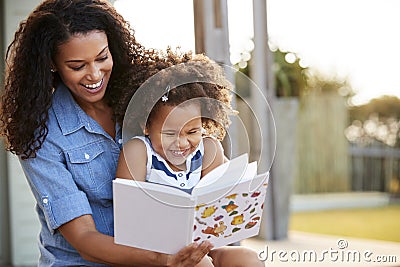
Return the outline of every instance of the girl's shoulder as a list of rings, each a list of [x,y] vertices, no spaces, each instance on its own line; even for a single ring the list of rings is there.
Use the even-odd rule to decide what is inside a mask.
[[[132,138],[124,143],[123,147],[121,151],[116,175],[121,178],[133,179],[137,180],[144,181],[146,176],[147,156],[146,145],[141,138]]]
[[[219,150],[223,152],[223,148],[221,142],[216,138],[212,136],[204,136],[203,139],[204,153],[210,152],[210,150],[215,152],[215,151]]]
[[[209,172],[215,168],[219,166],[225,162],[226,158],[224,154],[224,150],[220,141],[213,137],[209,136],[203,138],[204,151],[202,176],[206,175]]]
[[[125,152],[132,153],[140,153],[145,152],[148,148],[149,145],[148,142],[144,136],[134,136],[123,145],[123,149]]]

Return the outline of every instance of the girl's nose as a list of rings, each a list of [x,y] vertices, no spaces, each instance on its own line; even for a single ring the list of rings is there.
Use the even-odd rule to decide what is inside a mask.
[[[178,136],[177,140],[178,146],[179,148],[183,148],[187,147],[187,146],[189,142],[186,136]]]

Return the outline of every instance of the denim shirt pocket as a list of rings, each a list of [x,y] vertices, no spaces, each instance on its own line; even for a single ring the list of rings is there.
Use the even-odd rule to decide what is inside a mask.
[[[89,198],[108,200],[112,199],[112,190],[111,186],[113,178],[112,165],[113,159],[111,153],[105,149],[101,142],[89,144],[67,151],[69,161],[67,163],[70,170],[78,187],[87,194]]]

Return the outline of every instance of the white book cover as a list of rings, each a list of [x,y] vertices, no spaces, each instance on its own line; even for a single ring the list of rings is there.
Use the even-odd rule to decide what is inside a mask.
[[[209,240],[215,248],[239,241],[258,234],[268,182],[268,173],[258,174],[256,162],[248,163],[248,157],[246,153],[218,167],[202,178],[190,194],[173,187],[145,182],[117,178],[113,181],[114,207],[114,225],[115,243],[164,253],[173,254],[192,242],[200,242],[204,240]]]

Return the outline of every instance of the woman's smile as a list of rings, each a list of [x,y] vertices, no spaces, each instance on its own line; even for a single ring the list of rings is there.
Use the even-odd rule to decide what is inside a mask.
[[[102,88],[104,83],[104,79],[103,77],[100,81],[94,84],[82,84],[85,88],[89,90],[88,92],[89,92],[93,94],[98,92],[103,89]]]

